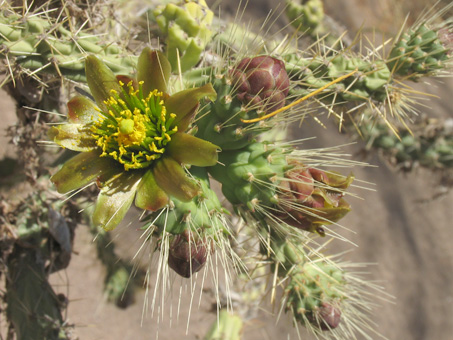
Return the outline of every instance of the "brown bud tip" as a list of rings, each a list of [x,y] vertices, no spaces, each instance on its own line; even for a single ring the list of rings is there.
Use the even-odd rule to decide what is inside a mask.
[[[195,237],[187,231],[186,231],[181,234],[175,235],[171,241],[168,260],[168,265],[176,272],[183,277],[188,278],[193,274],[201,270],[207,259],[208,252],[207,245],[205,240],[194,240]]]
[[[278,109],[284,106],[285,100],[289,90],[289,79],[285,67],[284,62],[269,56],[260,56],[252,58],[246,58],[240,61],[238,65],[231,71],[232,82],[237,90],[236,97],[245,104],[260,105],[262,110],[269,113]]]
[[[341,320],[341,314],[340,310],[336,307],[328,303],[324,302],[323,302],[320,307],[318,313],[318,318],[320,325],[321,330],[330,330],[336,328],[339,324]]]

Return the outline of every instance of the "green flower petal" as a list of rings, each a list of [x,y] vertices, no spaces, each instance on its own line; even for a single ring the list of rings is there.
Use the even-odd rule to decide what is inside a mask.
[[[139,171],[135,171],[133,172],[123,172],[119,175],[106,183],[99,194],[93,215],[93,222],[96,226],[100,226],[107,231],[113,230],[121,221],[124,217],[132,204],[139,182],[143,173]]]
[[[143,88],[143,92],[146,94],[156,89],[161,92],[167,93],[167,86],[171,72],[171,65],[165,56],[159,51],[153,51],[148,47],[144,49],[139,57],[137,65],[137,81],[144,81]]]
[[[342,218],[348,213],[350,212],[351,208],[349,204],[343,199],[340,199],[339,205],[336,207],[318,208],[311,210],[314,214],[306,214],[305,217],[313,223],[317,223],[326,225],[337,222]]]
[[[162,208],[167,204],[169,199],[167,194],[157,184],[152,171],[149,169],[143,177],[138,187],[135,201],[135,205],[139,208],[147,210],[156,211]]]
[[[347,177],[341,174],[331,171],[324,171],[316,169],[311,168],[309,171],[315,180],[326,184],[332,187],[340,189],[347,189],[354,180],[354,176],[355,175],[351,174]]]
[[[122,171],[116,166],[116,162],[108,158],[100,157],[97,151],[81,153],[66,162],[60,170],[51,177],[51,180],[55,185],[59,193],[66,193],[84,186],[97,179],[104,181],[111,177],[115,172]]]
[[[86,59],[86,72],[87,82],[92,94],[95,99],[97,104],[101,110],[106,111],[106,106],[104,103],[104,101],[111,97],[111,91],[114,90],[120,93],[121,89],[116,77],[112,71],[101,61],[93,55],[89,55]]]
[[[210,83],[209,83],[201,87],[181,91],[171,96],[164,102],[167,109],[167,112],[177,114],[172,126],[178,126],[178,131],[185,131],[194,117],[194,116],[199,105],[199,101],[205,97],[207,97],[211,100],[215,100],[217,96],[216,92]]]
[[[69,122],[74,123],[89,123],[98,120],[99,114],[99,110],[93,101],[92,101],[86,97],[82,96],[76,96],[70,100],[67,104],[68,108],[68,118]]]
[[[92,136],[90,127],[84,124],[61,124],[63,125],[55,126],[51,127],[48,131],[48,137],[52,140],[57,144],[65,148],[75,151],[85,152],[94,150],[97,146],[96,145],[96,140]]]
[[[189,201],[198,194],[199,187],[196,181],[189,178],[186,173],[178,162],[168,157],[159,159],[153,169],[154,176],[157,183],[166,193],[182,201]]]
[[[217,165],[219,147],[209,142],[185,133],[177,133],[171,137],[173,138],[167,147],[167,151],[172,158],[181,163],[204,167]]]

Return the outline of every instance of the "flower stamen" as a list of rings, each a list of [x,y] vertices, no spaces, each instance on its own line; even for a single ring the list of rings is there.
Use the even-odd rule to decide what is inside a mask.
[[[171,126],[177,116],[173,113],[168,113],[163,99],[164,93],[154,90],[144,97],[141,81],[138,89],[134,88],[133,82],[129,82],[126,89],[121,81],[122,93],[112,90],[111,97],[104,102],[107,107],[106,112],[100,112],[100,120],[93,124],[92,133],[96,140],[97,145],[103,150],[101,157],[110,157],[123,164],[125,170],[148,167],[165,152],[165,147],[171,140],[171,136],[178,131],[177,126]]]

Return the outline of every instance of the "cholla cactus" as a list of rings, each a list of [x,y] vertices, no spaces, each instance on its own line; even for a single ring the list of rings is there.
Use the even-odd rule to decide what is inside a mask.
[[[367,321],[361,313],[367,302],[358,279],[337,258],[324,255],[319,240],[342,237],[334,230],[351,208],[345,197],[355,176],[338,174],[330,169],[332,165],[351,166],[352,162],[332,160],[332,154],[326,156],[329,162],[324,163],[322,151],[297,150],[295,143],[277,141],[274,133],[279,125],[295,122],[308,113],[305,109],[294,107],[312,97],[317,104],[314,109],[326,108],[341,120],[357,108],[370,108],[391,127],[386,110],[396,108],[399,120],[405,118],[401,81],[405,79],[415,80],[427,75],[440,75],[451,62],[451,24],[436,26],[429,21],[420,23],[397,39],[389,57],[378,55],[379,48],[367,56],[342,48],[322,54],[282,47],[291,43],[272,41],[255,37],[260,43],[256,51],[249,47],[237,51],[225,42],[225,35],[213,35],[213,14],[203,0],[187,1],[178,4],[170,3],[154,10],[154,18],[163,33],[164,53],[145,47],[138,59],[113,45],[104,45],[79,27],[75,35],[57,19],[49,21],[41,15],[22,17],[12,11],[5,11],[0,18],[0,39],[8,62],[31,75],[56,73],[74,81],[86,81],[94,101],[87,96],[77,96],[68,101],[68,122],[49,128],[48,137],[58,145],[80,153],[66,162],[50,179],[60,193],[70,193],[95,183],[100,190],[92,216],[93,222],[109,231],[121,222],[132,203],[143,210],[143,248],[149,246],[153,254],[159,254],[158,277],[155,287],[155,295],[160,282],[170,281],[169,268],[192,283],[202,271],[203,280],[210,270],[217,273],[217,262],[227,265],[226,276],[238,271],[247,276],[247,266],[242,263],[235,243],[242,230],[234,228],[224,206],[232,206],[234,213],[254,234],[246,235],[260,243],[252,259],[273,279],[272,290],[284,285],[282,307],[292,316],[295,325],[302,324],[320,337],[353,337]],[[221,337],[239,338],[243,320],[221,311],[218,323],[206,339]],[[308,19],[322,20],[322,2],[309,1],[304,10],[316,7],[319,15]],[[226,204],[210,185],[215,180],[220,183]],[[127,272],[118,270],[118,283],[127,282]],[[114,282],[108,289],[119,296]],[[61,316],[55,313],[57,324],[61,323]],[[212,48],[219,43],[221,52]]]

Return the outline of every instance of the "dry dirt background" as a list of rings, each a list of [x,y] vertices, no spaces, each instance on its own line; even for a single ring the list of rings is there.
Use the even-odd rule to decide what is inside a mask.
[[[437,185],[439,181],[431,172],[418,169],[407,175],[398,173],[375,153],[365,160],[376,166],[354,170],[356,177],[375,184],[376,191],[359,191],[364,200],[355,199],[351,201],[354,210],[341,222],[355,232],[341,231],[344,235],[358,245],[345,258],[356,262],[371,263],[369,279],[379,282],[387,292],[395,297],[394,302],[382,302],[375,308],[371,318],[376,324],[377,329],[387,338],[401,340],[453,340],[453,245],[452,210],[453,194],[452,190],[432,200],[442,189]],[[178,339],[201,339],[216,316],[211,311],[212,300],[207,293],[199,306],[196,300],[192,308],[189,331],[185,334],[189,302],[187,290],[182,292],[181,312],[178,321],[173,310],[173,318],[168,317],[162,321],[157,317],[145,316],[142,323],[142,309],[145,298],[145,291],[138,292],[135,304],[123,311],[105,302],[102,293],[104,271],[96,257],[92,237],[82,225],[77,231],[74,248],[76,252],[68,269],[53,278],[58,290],[68,294],[70,301],[67,313],[68,321],[76,325],[75,332],[81,340]],[[325,0],[327,13],[347,28],[352,35],[363,25],[365,29],[369,27],[376,27],[383,32],[395,32],[409,10],[413,13],[412,19],[424,5],[405,1]],[[259,318],[246,322],[243,340],[268,339],[298,339],[295,331],[285,317],[276,324],[274,316],[262,311]],[[306,144],[307,148],[340,145],[350,142],[347,136],[337,134],[332,126],[326,131],[313,122],[307,121],[301,129],[293,133],[297,138],[317,136],[316,140]],[[451,95],[453,88],[453,82],[449,80],[443,84],[435,81],[420,86],[441,97],[442,101],[433,99],[429,104],[429,115],[439,117],[453,117]],[[120,257],[130,258],[137,246],[138,233],[132,229],[120,228],[115,239]],[[249,18],[262,19],[270,9],[278,5],[278,1],[249,0],[247,14]],[[15,122],[13,106],[2,92],[0,104],[3,129]],[[14,152],[2,136],[0,147],[0,158],[6,156],[14,157]],[[236,12],[239,0],[220,1],[224,11]],[[180,279],[176,279],[173,300],[178,301]],[[361,149],[359,144],[346,149],[352,154]],[[350,245],[340,244],[337,250],[348,249]],[[311,338],[303,335],[303,339]]]

